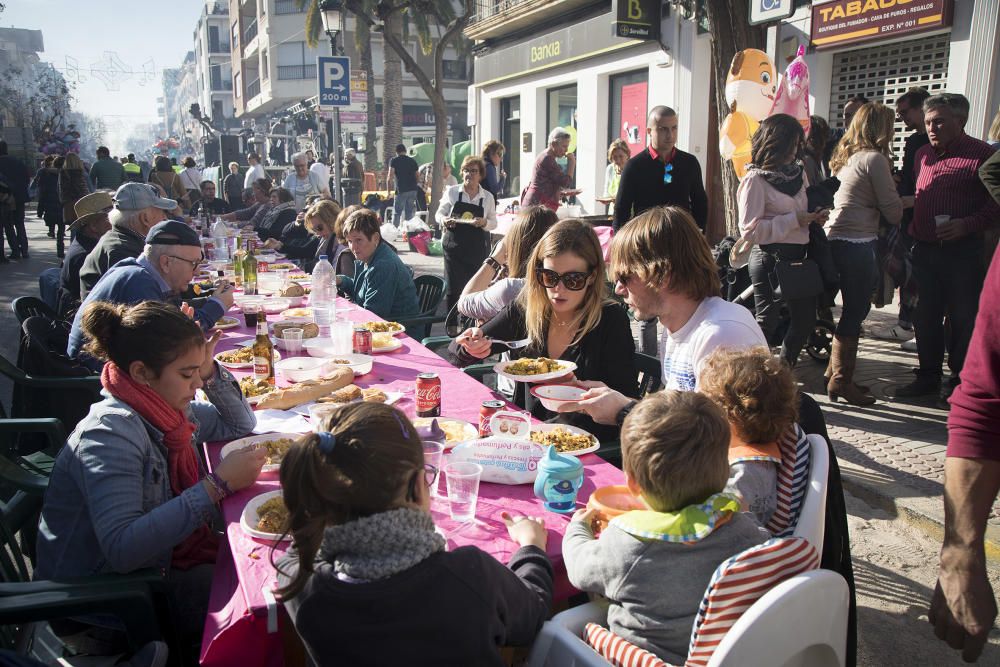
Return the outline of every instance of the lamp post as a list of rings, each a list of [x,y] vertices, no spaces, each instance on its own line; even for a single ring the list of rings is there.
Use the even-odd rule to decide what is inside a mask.
[[[338,46],[337,39],[343,25],[343,0],[322,0],[319,6],[323,28],[330,40],[332,56],[342,55],[342,51]],[[331,167],[334,185],[333,197],[339,202],[343,203],[343,196],[341,190],[341,160],[340,117],[339,106],[335,106],[333,110],[333,120],[329,121],[327,129],[334,158]]]

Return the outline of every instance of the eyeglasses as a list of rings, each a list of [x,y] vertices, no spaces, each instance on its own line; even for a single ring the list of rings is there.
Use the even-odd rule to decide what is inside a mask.
[[[672,179],[673,163],[667,163],[664,167],[663,183],[668,184],[672,183]]]
[[[197,269],[204,259],[203,257],[196,260],[192,260],[178,256],[170,255],[165,256],[176,259],[180,261],[191,265],[193,271]]]
[[[424,479],[427,486],[432,487],[437,480],[439,473],[439,468],[426,462],[423,466]]]
[[[560,274],[550,269],[536,268],[536,277],[545,288],[551,289],[556,287],[560,281],[571,291],[578,291],[584,289],[591,272],[581,272],[577,271]]]
[[[477,168],[465,168],[467,169],[462,169],[462,173],[465,174],[465,173],[472,174],[479,174],[480,170]]]

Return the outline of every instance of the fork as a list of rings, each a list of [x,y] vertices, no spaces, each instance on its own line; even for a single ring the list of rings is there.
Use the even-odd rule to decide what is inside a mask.
[[[505,346],[510,350],[518,350],[527,347],[531,339],[525,338],[525,339],[514,341],[502,341],[494,339],[490,339],[492,344],[501,345]]]

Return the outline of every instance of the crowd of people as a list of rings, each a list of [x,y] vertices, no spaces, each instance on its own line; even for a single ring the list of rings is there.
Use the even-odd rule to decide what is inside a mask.
[[[887,257],[899,257],[913,284],[905,284],[920,364],[917,377],[896,395],[940,394],[955,406],[956,456],[990,463],[962,468],[963,480],[987,480],[973,492],[948,478],[945,501],[962,503],[930,619],[971,653],[992,622],[987,605],[963,608],[968,586],[989,586],[974,554],[993,492],[1000,488],[995,446],[983,444],[996,432],[998,348],[981,329],[996,319],[997,266],[982,289],[990,257],[981,233],[1000,220],[999,153],[963,132],[969,106],[964,96],[913,91],[898,99],[896,112],[877,102],[852,100],[844,134],[821,136],[826,123],[814,120],[808,134],[792,116],[776,115],[761,122],[738,193],[739,229],[754,299],[752,310],[722,298],[719,264],[705,236],[708,203],[697,158],[676,148],[679,117],[670,107],[654,106],[647,120],[648,147],[632,156],[624,142],[609,146],[606,189],[616,230],[606,250],[590,222],[556,216],[561,199],[575,195],[571,133],[557,127],[536,160],[516,220],[499,243],[490,244],[504,187],[503,144],[490,140],[480,155],[466,157],[433,216],[442,228],[448,303],[471,324],[452,340],[448,358],[460,367],[499,354],[573,361],[574,374],[558,379],[586,389],[580,398],[551,412],[518,382],[509,399],[538,419],[582,427],[604,442],[619,441],[627,486],[646,506],[597,532],[591,510],[574,513],[561,547],[572,586],[608,598],[611,631],[668,662],[683,663],[704,591],[719,563],[786,530],[776,508],[782,442],[826,432],[817,404],[796,387],[793,368],[823,306],[838,291],[843,301],[825,387],[830,397],[865,407],[876,399],[854,380],[859,338]],[[256,423],[236,380],[214,360],[219,318],[233,305],[233,286],[221,280],[209,297],[182,299],[203,259],[203,241],[191,219],[206,214],[247,229],[309,270],[324,257],[332,265],[340,294],[385,319],[403,320],[420,314],[413,274],[388,240],[378,211],[333,200],[325,167],[298,153],[280,187],[268,177],[254,153],[243,181],[231,164],[218,199],[215,182],[202,180],[192,161],[178,170],[163,156],[143,183],[103,150],[88,174],[77,156],[47,159],[36,177],[42,218],[55,238],[73,234],[61,271],[58,313],[70,323],[66,356],[99,375],[106,395],[75,428],[55,462],[41,514],[35,575],[55,579],[156,567],[166,574],[177,631],[194,642],[200,640],[219,537],[213,529],[221,499],[255,482],[264,462],[263,449],[229,455],[209,473],[193,443],[241,437]],[[431,519],[429,490],[439,471],[424,461],[420,436],[404,412],[387,405],[356,402],[328,414],[318,432],[297,440],[280,466],[294,549],[278,563],[279,594],[313,662],[399,662],[418,654],[425,663],[500,664],[500,646],[530,644],[552,608],[554,569],[546,553],[547,531],[537,518],[504,514],[506,530],[519,547],[506,566],[472,546],[448,552]],[[85,653],[119,653],[128,647],[119,622],[85,615],[51,625],[69,648]],[[829,484],[822,566],[842,573],[853,588],[845,514],[835,459]],[[396,220],[409,220],[417,199],[419,167],[401,145],[388,167]],[[641,323],[638,349],[658,359],[663,389],[641,397],[630,318]],[[897,116],[927,136],[905,142],[912,173],[893,173],[891,146]],[[27,256],[23,219],[27,173],[8,219],[19,256]],[[5,146],[0,141],[0,172],[10,184]],[[941,386],[945,350],[953,376]],[[377,615],[378,625],[356,622]]]

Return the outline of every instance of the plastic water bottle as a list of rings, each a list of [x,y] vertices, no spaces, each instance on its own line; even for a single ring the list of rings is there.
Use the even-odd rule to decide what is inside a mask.
[[[321,255],[312,272],[310,303],[312,307],[315,321],[320,330],[320,335],[329,335],[330,324],[336,315],[334,311],[336,293],[334,269],[328,260],[328,255]]]
[[[215,222],[212,227],[212,236],[214,241],[215,251],[215,259],[220,260],[228,260],[228,229],[226,225],[220,217],[216,217]]]

